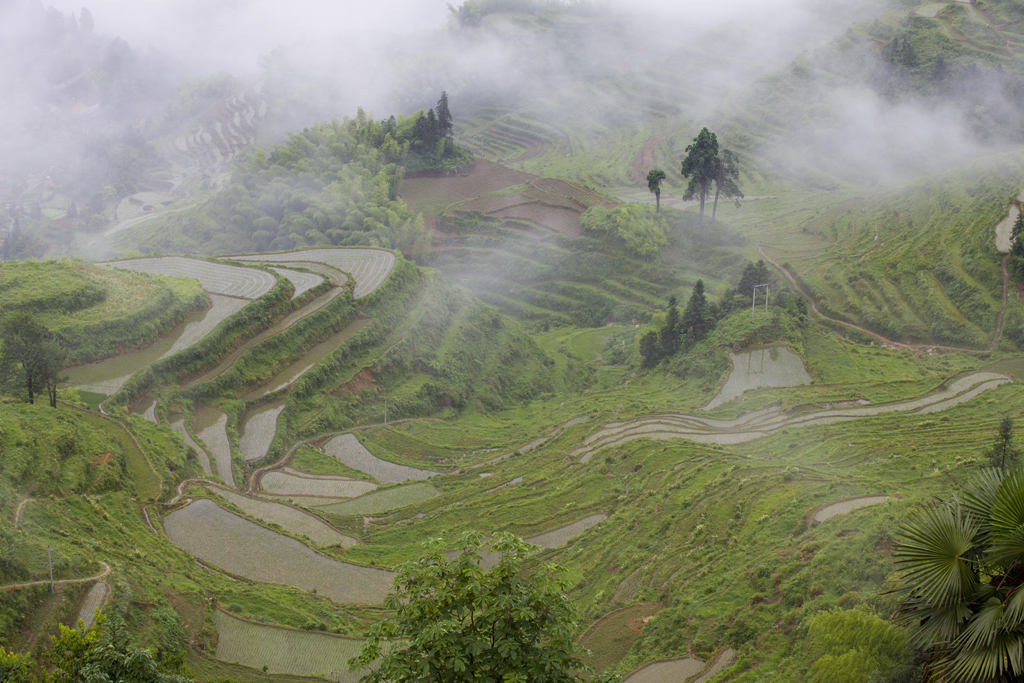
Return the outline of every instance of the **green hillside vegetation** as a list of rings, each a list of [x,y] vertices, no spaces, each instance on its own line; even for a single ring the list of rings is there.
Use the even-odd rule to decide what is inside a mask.
[[[64,259],[50,261],[9,261],[0,263],[0,312],[28,312],[57,336],[69,353],[69,363],[82,363],[146,346],[167,333],[193,311],[208,306],[208,296],[195,280],[160,276],[101,267],[80,260]]]
[[[371,246],[398,249],[411,259],[421,259],[429,247],[429,236],[423,229],[422,221],[400,198],[401,181],[407,173],[450,174],[469,170],[473,157],[449,137],[440,134],[433,110],[428,110],[429,118],[422,113],[377,121],[360,112],[356,118],[312,125],[268,151],[258,149],[235,169],[230,186],[217,194],[207,208],[194,215],[168,217],[173,230],[159,229],[137,243],[142,252],[175,252],[194,250],[203,253],[282,250],[305,246]],[[211,243],[203,238],[208,222],[225,227]]]
[[[445,94],[437,108],[379,121],[367,114],[312,125],[235,163],[186,177],[167,207],[140,212],[96,249],[258,255],[258,270],[230,267],[263,293],[205,331],[194,345],[144,366],[99,405],[72,388],[54,394],[55,409],[0,397],[0,643],[37,657],[61,624],[73,625],[98,580],[110,587],[103,610],[127,625],[131,644],[154,648],[201,680],[280,682],[356,679],[338,668],[382,615],[386,572],[419,555],[427,538],[449,547],[468,530],[545,539],[536,557],[566,567],[569,596],[583,615],[573,635],[595,652],[590,662],[624,676],[653,661],[673,660],[713,681],[917,681],[922,660],[902,628],[892,624],[895,530],[923,504],[958,491],[986,465],[1001,429],[1024,414],[1024,315],[1016,257],[997,251],[994,232],[1024,184],[1021,152],[970,146],[967,162],[846,155],[849,92],[860,92],[871,107],[948,108],[980,139],[1019,143],[1024,13],[1010,0],[828,9],[830,21],[855,13],[833,40],[721,100],[716,62],[728,48],[729,30],[641,64],[588,63],[589,50],[632,26],[587,3],[473,0],[453,9],[448,51],[496,40],[567,55],[558,88],[516,99],[468,92],[455,130]],[[195,282],[63,260],[0,263],[0,303],[5,313],[31,313],[76,347],[79,360],[126,352],[152,341],[209,299]],[[738,154],[743,203],[719,202],[715,223],[680,201],[684,150],[704,126]],[[222,121],[203,108],[235,87],[215,79],[188,87],[158,125],[162,135],[176,137],[182,120]],[[645,182],[650,168],[666,168],[660,212]],[[267,270],[275,263],[304,270],[294,283]],[[591,90],[607,94],[605,110],[580,105]],[[176,149],[200,156],[194,134]],[[326,277],[293,300],[297,285]],[[268,110],[290,106],[268,94]]]

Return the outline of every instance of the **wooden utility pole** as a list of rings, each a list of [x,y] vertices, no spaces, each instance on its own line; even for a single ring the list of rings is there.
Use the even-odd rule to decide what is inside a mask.
[[[52,567],[52,563],[51,550],[49,545],[47,549],[48,553],[48,563],[51,588],[51,594],[55,593]]]

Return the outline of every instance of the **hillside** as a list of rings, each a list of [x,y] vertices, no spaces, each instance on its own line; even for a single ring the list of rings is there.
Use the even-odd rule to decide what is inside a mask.
[[[0,263],[0,290],[3,294],[0,313],[28,312],[59,337],[72,363],[87,362],[147,346],[166,334],[189,316],[208,306],[209,298],[197,282],[185,279],[119,272],[79,260],[64,259],[60,261],[11,261]]]
[[[297,66],[299,47],[271,52],[253,77],[216,76],[179,83],[135,141],[153,155],[134,180],[93,195],[60,172],[18,192],[8,207],[10,256],[81,253],[97,259],[0,262],[0,311],[33,314],[72,349],[55,407],[27,404],[21,384],[5,383],[0,403],[0,632],[6,648],[39,654],[57,629],[100,608],[128,624],[132,640],[182,662],[197,681],[358,681],[347,665],[383,608],[395,567],[421,553],[424,540],[510,530],[538,546],[537,555],[566,567],[589,664],[633,683],[706,683],[817,680],[825,661],[872,663],[852,639],[821,631],[823,614],[886,629],[894,609],[896,530],[925,503],[956,493],[984,467],[1003,419],[1024,416],[1024,318],[1009,229],[1021,207],[1024,15],[1011,0],[929,3],[876,1],[707,13],[628,16],[585,3],[468,0],[441,30],[418,32],[330,73]],[[741,201],[718,201],[714,220],[683,199],[682,159],[704,125],[739,158]],[[892,661],[868,673],[847,666],[850,681],[918,681],[925,657],[915,647],[899,647]],[[343,89],[389,108],[369,111],[336,106]],[[667,172],[658,211],[645,177],[656,166]],[[96,35],[50,45],[99,45]],[[49,593],[48,555],[58,583]]]

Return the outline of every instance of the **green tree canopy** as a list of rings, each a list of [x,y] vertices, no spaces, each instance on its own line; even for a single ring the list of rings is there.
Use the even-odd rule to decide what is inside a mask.
[[[29,402],[34,403],[35,394],[47,391],[51,407],[56,407],[56,393],[61,371],[67,358],[67,352],[47,329],[29,312],[14,312],[0,319],[0,381],[9,386],[20,386],[26,390]]]
[[[1000,469],[984,469],[959,498],[931,503],[916,511],[897,531],[894,558],[901,575],[899,586],[892,591],[902,598],[895,620],[910,629],[913,642],[931,652],[930,669],[934,677],[952,683],[1019,680],[1024,672],[1024,549],[1024,468],[1006,472]]]
[[[669,227],[663,216],[649,212],[649,205],[638,203],[623,204],[611,210],[599,206],[587,210],[581,218],[581,226],[584,230],[602,232],[618,236],[633,254],[643,257],[652,257],[669,244]]]
[[[682,162],[681,172],[684,178],[690,178],[689,183],[683,197],[686,201],[698,197],[700,204],[700,215],[703,219],[706,199],[711,186],[718,174],[718,145],[717,136],[704,127],[690,145],[685,150],[687,155]]]
[[[660,204],[661,182],[667,178],[665,172],[659,169],[652,169],[647,176],[648,188],[656,196],[656,212],[660,212]]]
[[[375,664],[376,668],[361,679],[365,683],[405,683],[409,682],[578,683],[580,673],[588,670],[579,658],[581,651],[574,641],[577,609],[564,593],[568,586],[563,568],[530,558],[536,547],[509,533],[500,533],[488,544],[481,534],[469,533],[460,538],[455,555],[451,558],[440,549],[439,539],[431,539],[431,552],[398,567],[391,594],[385,600],[385,607],[395,614],[373,626],[360,654],[349,663],[353,671]],[[484,552],[501,553],[499,563],[488,570],[481,566]]]
[[[917,673],[917,677],[908,680],[917,680],[921,676],[909,662],[910,656],[905,630],[862,608],[846,610],[836,609],[818,612],[811,622],[809,630],[813,647],[817,655],[813,667],[815,675],[813,680],[818,683],[859,683],[870,680],[879,680],[878,674],[890,674],[897,670],[909,669],[909,673]],[[880,680],[894,680],[892,674]]]
[[[993,466],[1005,469],[1016,465],[1020,456],[1020,450],[1014,443],[1014,422],[1009,416],[1005,416],[1001,420],[997,435],[989,454]]]
[[[739,206],[739,199],[744,196],[737,183],[740,170],[738,155],[728,149],[724,149],[721,156],[716,160],[715,181],[715,192],[712,216],[712,223],[716,221],[717,205],[721,197],[734,199],[737,207]]]

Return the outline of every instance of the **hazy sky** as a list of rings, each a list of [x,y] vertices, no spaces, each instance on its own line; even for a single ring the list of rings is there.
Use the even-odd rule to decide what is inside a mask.
[[[441,28],[450,16],[444,0],[379,0],[372,2],[305,0],[139,0],[50,0],[44,5],[51,5],[66,13],[79,11],[83,4],[91,10],[98,29],[105,34],[122,36],[134,47],[143,48],[150,45],[190,63],[193,68],[212,72],[225,69],[238,73],[254,71],[257,58],[277,46],[320,41],[343,42],[348,35],[385,32],[402,34],[413,30]],[[661,0],[639,3],[629,0],[614,0],[603,3],[633,14],[642,12],[675,23],[682,19],[687,32],[706,29],[725,22],[742,21],[750,23],[791,23],[814,7],[808,0],[774,0],[769,4],[747,0],[718,0],[711,2],[692,0]],[[822,5],[837,5],[839,0],[828,0]],[[651,22],[652,32],[662,27],[656,22]]]
[[[121,36],[135,47],[143,48],[150,45],[190,63],[193,68],[212,71],[227,70],[239,73],[256,71],[257,58],[277,46],[324,39],[343,40],[345,35],[353,33],[398,32],[438,27],[444,24],[448,11],[444,3],[431,0],[381,0],[371,3],[346,0],[331,3],[320,0],[117,0],[52,0],[46,3],[66,13],[79,11],[83,4],[91,10],[98,30],[106,34]]]

